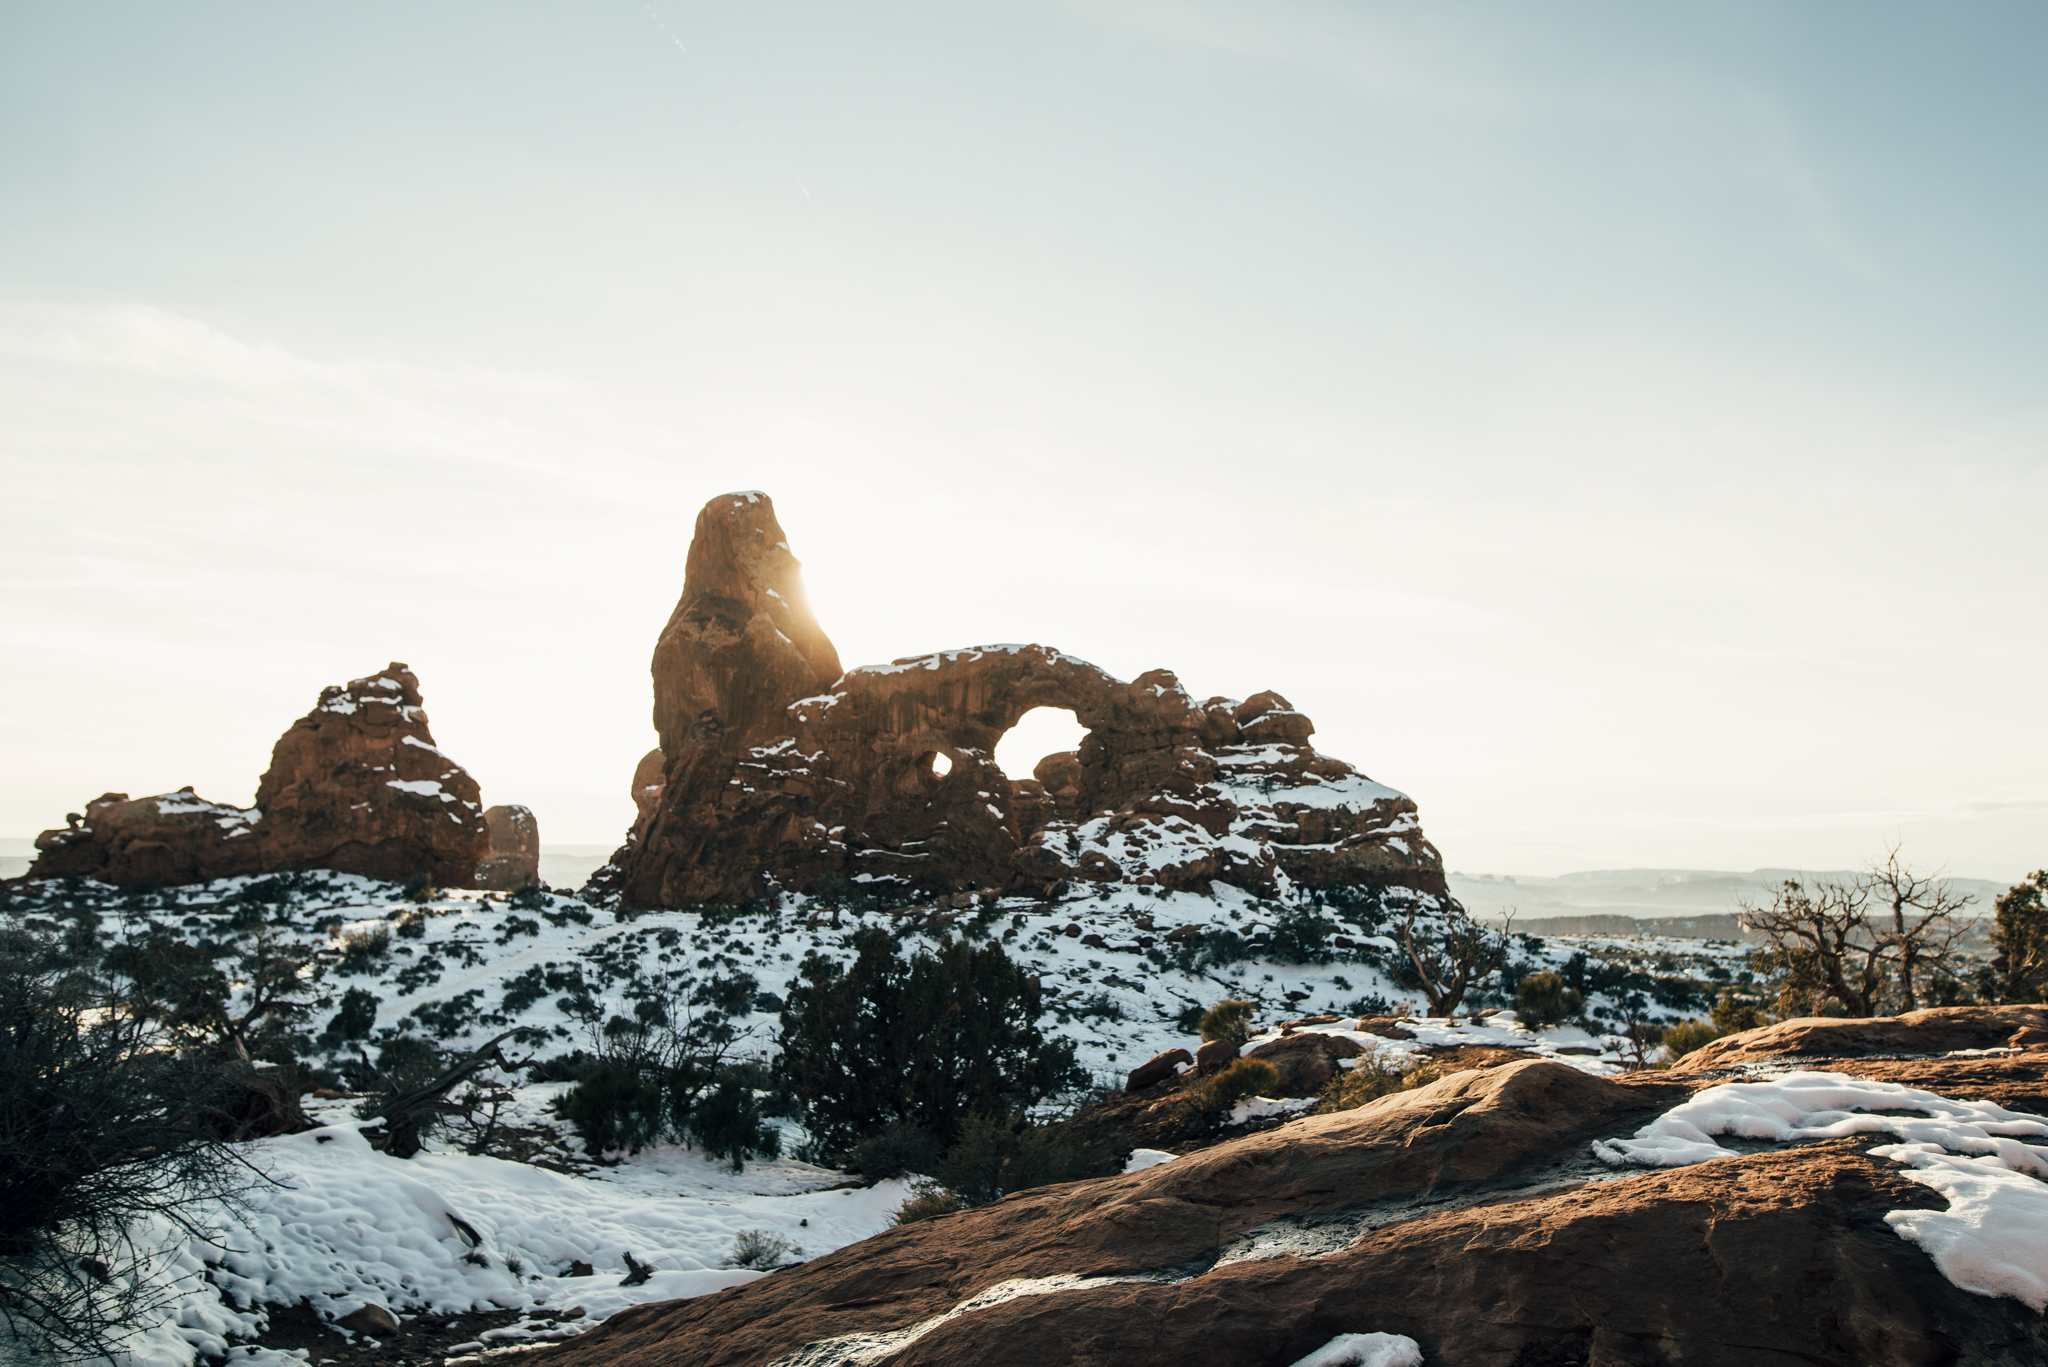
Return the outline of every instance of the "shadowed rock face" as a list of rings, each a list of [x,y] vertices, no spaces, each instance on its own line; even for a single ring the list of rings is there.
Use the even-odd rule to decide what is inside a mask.
[[[469,886],[490,845],[476,780],[434,746],[415,675],[395,662],[376,674],[323,690],[315,707],[281,736],[249,810],[207,802],[188,789],[134,800],[118,792],[97,797],[68,829],[45,831],[36,840],[39,856],[27,877],[42,878],[75,873],[117,884],[181,884],[239,875],[316,867],[395,880],[425,874],[444,886]]]
[[[537,820],[531,810],[521,805],[497,805],[485,810],[484,817],[489,843],[489,851],[477,866],[474,884],[480,890],[514,891],[539,883],[539,841]]]
[[[1313,724],[1278,694],[1194,700],[1165,669],[1126,682],[1044,645],[979,646],[841,672],[835,651],[807,607],[796,562],[765,494],[715,498],[698,517],[682,598],[657,644],[652,668],[659,749],[642,760],[633,780],[638,821],[597,886],[630,906],[672,906],[736,901],[777,888],[808,892],[832,877],[883,878],[925,891],[1037,892],[1066,879],[1202,890],[1215,878],[1270,892],[1283,877],[1300,884],[1444,892],[1441,859],[1420,832],[1413,802],[1310,746]],[[996,742],[1029,711],[1041,705],[1071,710],[1088,733],[1078,751],[1046,757],[1030,779],[1010,780],[994,762]]]
[[[1027,1191],[974,1210],[911,1224],[731,1291],[628,1310],[568,1345],[536,1356],[535,1367],[829,1367],[856,1363],[1124,1367],[1197,1362],[1222,1367],[1286,1367],[1341,1333],[1396,1332],[1419,1340],[1427,1362],[1474,1367],[1751,1367],[1755,1364],[2027,1364],[2048,1361],[2048,1321],[2017,1301],[1962,1292],[1884,1222],[1887,1211],[1941,1208],[1944,1199],[1865,1151],[1877,1138],[1831,1140],[1620,1177],[1589,1156],[1589,1139],[1626,1134],[1718,1077],[1650,1073],[1607,1081],[1535,1059],[1459,1074],[1350,1112],[1306,1118],[1132,1174]],[[2048,1108],[2048,1053],[1988,1057],[1798,1061],[2038,1113]],[[1039,1279],[1121,1278],[1062,1288]]]

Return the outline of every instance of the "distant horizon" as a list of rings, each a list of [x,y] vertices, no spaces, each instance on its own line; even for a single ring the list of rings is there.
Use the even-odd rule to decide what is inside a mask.
[[[1736,878],[1772,875],[1797,875],[1811,877],[1854,875],[1858,869],[1769,865],[1746,869],[1709,869],[1642,866],[1605,869],[1579,869],[1550,874],[1508,870],[1480,871],[1446,868],[1446,877],[1470,880],[1495,879],[1524,879],[1546,882],[1585,876],[1678,875]],[[542,843],[540,855],[579,858],[605,858],[618,849],[623,842],[623,833],[620,841],[607,844],[589,843]],[[35,836],[20,837],[0,836],[0,857],[32,856]],[[1945,869],[1940,876],[1959,882],[1995,884],[2002,888],[2016,882],[2021,875],[2008,879],[1984,878]]]

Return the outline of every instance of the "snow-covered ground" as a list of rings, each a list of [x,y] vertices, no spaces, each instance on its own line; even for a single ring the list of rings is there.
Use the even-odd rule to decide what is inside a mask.
[[[409,896],[395,885],[347,875],[318,874],[285,880],[233,879],[156,893],[43,884],[17,896],[9,912],[23,924],[55,931],[85,913],[112,939],[165,931],[226,946],[245,944],[259,922],[315,952],[308,974],[317,1004],[305,1033],[318,1038],[351,988],[375,999],[369,1039],[301,1050],[314,1067],[407,1035],[453,1049],[523,1025],[545,1038],[517,1052],[538,1057],[592,1047],[594,1023],[625,1014],[650,992],[745,974],[754,1009],[740,1017],[742,1054],[771,1058],[782,999],[809,954],[847,961],[863,931],[884,928],[909,952],[955,935],[996,942],[1041,979],[1052,1033],[1070,1038],[1097,1085],[1120,1087],[1127,1069],[1165,1049],[1195,1045],[1194,1017],[1226,995],[1254,1000],[1262,1027],[1321,1013],[1339,1018],[1312,1026],[1397,1054],[1480,1043],[1554,1056],[1596,1073],[1621,1067],[1619,1036],[1573,1027],[1524,1030],[1509,1011],[1454,1021],[1423,1019],[1421,998],[1397,983],[1396,935],[1411,910],[1423,927],[1442,912],[1414,895],[1351,917],[1304,897],[1281,903],[1222,886],[1212,895],[1084,885],[1064,901],[952,899],[865,913],[793,897],[744,911],[613,914],[566,896],[448,891]],[[269,1176],[243,1210],[209,1213],[222,1232],[214,1245],[163,1235],[176,1306],[163,1324],[138,1328],[136,1367],[177,1367],[258,1335],[266,1307],[304,1302],[335,1318],[374,1302],[401,1314],[482,1310],[525,1311],[526,1321],[492,1331],[492,1342],[579,1332],[630,1303],[704,1293],[765,1274],[725,1265],[743,1230],[789,1240],[792,1258],[816,1256],[881,1231],[907,1196],[903,1182],[852,1188],[842,1174],[790,1158],[750,1163],[738,1174],[686,1147],[658,1146],[610,1166],[569,1163],[566,1173],[462,1152],[444,1140],[405,1161],[372,1150],[350,1100],[313,1104],[318,1129],[247,1145],[251,1161]],[[1690,983],[1695,996],[1740,976],[1742,947],[1694,940],[1520,942],[1507,979],[1548,966],[1647,982]],[[546,1109],[564,1083],[517,1085],[509,1121],[554,1129],[560,1154],[580,1147]],[[1356,1017],[1405,1007],[1411,1040],[1355,1032]],[[1257,1097],[1240,1105],[1240,1121],[1305,1105]],[[1619,989],[1591,995],[1594,1008],[1618,1018]],[[804,1151],[801,1127],[785,1119],[785,1153]],[[1637,998],[1637,1014],[1699,1015],[1703,1010],[1660,1009]],[[1507,1002],[1495,980],[1467,1005]]]
[[[1923,1247],[1950,1282],[1975,1294],[2016,1298],[2037,1312],[2048,1310],[2048,1184],[2048,1146],[2024,1140],[2048,1138],[2048,1122],[1983,1101],[1955,1100],[1920,1089],[1828,1072],[1790,1072],[1765,1080],[1721,1085],[1702,1090],[1646,1126],[1632,1139],[1594,1143],[1595,1152],[1610,1164],[1674,1167],[1731,1157],[1714,1137],[1726,1135],[1781,1142],[1874,1133],[1893,1135],[1903,1142],[1874,1147],[1871,1154],[1907,1165],[1906,1178],[1940,1192],[1950,1202],[1946,1211],[1896,1210],[1884,1218],[1902,1237]]]

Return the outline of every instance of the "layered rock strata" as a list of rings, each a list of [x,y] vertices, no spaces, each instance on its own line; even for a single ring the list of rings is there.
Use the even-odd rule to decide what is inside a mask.
[[[1891,1367],[1935,1363],[2029,1364],[2048,1360],[2048,1321],[2021,1299],[1962,1290],[1887,1215],[1942,1210],[1945,1199],[1878,1148],[1890,1134],[1827,1138],[1670,1169],[1616,1171],[1594,1155],[1591,1140],[1627,1134],[1729,1074],[1691,1069],[1596,1079],[1555,1061],[1532,1060],[1461,1072],[1348,1112],[1304,1118],[1127,1175],[1029,1190],[971,1210],[906,1225],[737,1289],[629,1310],[534,1362],[537,1367],[745,1367],[872,1363],[1035,1367],[1045,1363],[1286,1367],[1345,1333],[1400,1333],[1419,1341],[1426,1362],[1479,1367],[1744,1367],[1777,1362]],[[2039,1114],[2048,1111],[2048,1048],[1960,1058],[1939,1056],[1953,1019],[1899,1041],[1920,1058],[1831,1057],[1814,1031],[1788,1061]],[[2037,1011],[2006,1009],[1968,1025],[1977,1036],[2003,1038],[2030,1028]],[[1853,1029],[1836,1041],[1853,1052],[1865,1046]]]
[[[42,832],[29,879],[76,874],[119,885],[192,883],[230,876],[318,868],[398,880],[424,875],[443,886],[470,887],[493,846],[476,780],[435,746],[415,675],[403,663],[322,691],[314,708],[279,737],[250,809],[209,802],[190,789],[142,798],[107,792],[70,818],[67,828]],[[538,837],[526,814],[535,858]]]
[[[1127,682],[1046,645],[981,646],[846,670],[808,606],[796,560],[765,494],[745,493],[714,498],[697,517],[681,598],[657,644],[652,666],[659,748],[641,760],[632,782],[639,819],[596,883],[599,895],[648,908],[738,901],[774,890],[815,891],[843,879],[884,881],[928,892],[1042,892],[1065,880],[1204,890],[1217,880],[1268,893],[1286,884],[1444,892],[1441,858],[1420,831],[1414,802],[1312,747],[1313,722],[1276,693],[1195,700],[1166,669]],[[1040,706],[1069,709],[1088,733],[1077,751],[1045,757],[1030,778],[1010,779],[994,761],[996,742],[1029,711]]]

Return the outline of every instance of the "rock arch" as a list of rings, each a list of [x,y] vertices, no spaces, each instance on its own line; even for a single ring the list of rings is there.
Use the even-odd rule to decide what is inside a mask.
[[[943,651],[845,671],[806,602],[797,563],[764,493],[714,498],[698,516],[680,601],[658,641],[652,666],[659,751],[644,758],[633,780],[639,819],[596,883],[598,896],[633,906],[673,906],[737,901],[779,888],[804,891],[834,877],[876,878],[931,891],[1041,891],[1074,878],[1201,888],[1218,877],[1270,892],[1287,882],[1444,890],[1441,861],[1416,824],[1414,803],[1309,746],[1312,723],[1277,694],[1193,700],[1170,671],[1156,670],[1125,683],[1091,663],[1042,644],[993,645]],[[1051,756],[1030,779],[1010,779],[993,760],[996,742],[1032,708],[1067,708],[1088,733],[1073,757]],[[934,773],[935,754],[952,760],[950,772]]]

